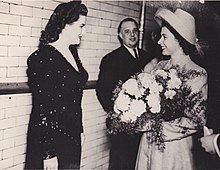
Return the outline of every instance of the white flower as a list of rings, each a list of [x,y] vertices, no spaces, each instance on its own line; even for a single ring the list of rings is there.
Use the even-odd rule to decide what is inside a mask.
[[[171,78],[167,83],[167,87],[170,89],[175,89],[173,88],[179,89],[182,83],[180,79],[181,78],[175,77],[171,77]]]
[[[124,112],[121,116],[121,120],[124,122],[126,122],[135,121],[137,117],[137,116],[132,113],[133,112],[128,111]]]
[[[138,84],[136,80],[137,79],[131,79],[133,78],[129,79],[122,85],[123,90],[124,88],[126,92],[131,95],[134,95],[136,98],[141,97],[141,93],[139,89]]]
[[[122,92],[121,91],[118,95],[117,100],[116,98],[114,110],[117,114],[118,110],[123,112],[124,111],[128,110],[129,104],[130,104],[130,100],[129,96],[126,95]]]
[[[153,94],[151,94],[148,96],[147,97],[149,107],[151,107],[150,111],[153,113],[159,113],[161,109],[160,102],[160,98],[159,94],[155,93]]]
[[[130,112],[134,114],[135,116],[136,114],[136,117],[141,115],[142,114],[146,111],[146,103],[145,105],[144,101],[140,100],[133,100],[130,105]]]
[[[173,88],[179,89],[182,83],[180,79],[177,74],[177,70],[175,69],[170,69],[169,71],[169,75],[170,79],[167,83],[167,87],[170,89],[175,89]]]
[[[142,80],[146,73],[144,72],[141,73],[137,75],[137,76],[139,80]]]
[[[151,83],[155,81],[154,77],[150,74],[148,73],[140,73],[138,76],[138,78],[143,87],[148,88],[151,84]]]
[[[159,75],[160,76],[164,79],[166,79],[168,76],[167,72],[166,72],[163,70],[156,70],[155,73],[155,75]]]
[[[162,92],[163,88],[163,86],[158,84],[157,83],[157,88],[159,92]]]
[[[162,91],[163,89],[162,85],[160,85],[155,81],[151,83],[149,87],[150,89],[150,93],[158,93]]]
[[[120,114],[121,113],[117,106],[117,104],[114,104],[113,109],[115,113]]]
[[[169,90],[167,91],[163,94],[167,97],[165,98],[174,99],[172,98],[176,95],[176,91],[172,90]]]

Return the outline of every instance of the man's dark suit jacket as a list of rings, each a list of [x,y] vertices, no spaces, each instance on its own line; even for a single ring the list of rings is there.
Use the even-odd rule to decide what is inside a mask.
[[[120,81],[124,82],[136,73],[141,72],[144,68],[144,67],[152,58],[148,53],[143,50],[138,49],[139,59],[135,59],[129,51],[123,46],[122,46],[117,49],[104,56],[101,62],[100,67],[100,71],[98,79],[96,93],[97,91],[97,96],[103,108],[107,112],[113,110],[113,103],[112,99],[114,90],[119,82]],[[124,135],[111,135],[110,140],[111,144],[109,169],[125,170],[134,169],[140,140],[141,138],[141,134],[133,135],[128,135],[122,134]],[[106,122],[108,127],[108,120],[107,122]]]
[[[105,56],[103,58],[100,65],[100,71],[97,84],[97,96],[103,108],[106,112],[111,111],[113,107],[113,103],[112,99],[113,93],[112,93],[119,81],[120,79],[123,83],[124,82],[137,72],[141,72],[141,71],[144,67],[152,58],[146,51],[139,49],[138,50],[139,58],[138,60],[134,58],[130,52],[123,46],[122,46],[117,49],[111,52]]]

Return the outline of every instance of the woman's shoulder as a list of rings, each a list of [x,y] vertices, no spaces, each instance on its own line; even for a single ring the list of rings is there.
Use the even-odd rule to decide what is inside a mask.
[[[201,76],[205,76],[206,78],[207,74],[207,70],[206,72],[205,68],[202,67],[192,61],[188,63],[185,65],[185,67],[187,70],[191,70],[201,75]]]
[[[51,58],[55,58],[52,56],[55,56],[51,53],[53,53],[54,49],[48,45],[44,45],[46,46],[43,46],[34,51],[30,56],[29,56],[27,61],[28,65],[32,63],[42,63],[48,61],[53,59]]]
[[[190,74],[189,77],[187,84],[189,84],[190,85],[193,92],[195,92],[199,91],[202,87],[204,88],[206,92],[207,90],[207,83],[208,75],[206,70],[202,67],[193,62],[188,63],[185,67],[187,71],[188,70],[189,71],[185,72]]]
[[[29,65],[36,62],[39,58],[39,49],[36,50],[29,56],[27,60],[27,64]]]

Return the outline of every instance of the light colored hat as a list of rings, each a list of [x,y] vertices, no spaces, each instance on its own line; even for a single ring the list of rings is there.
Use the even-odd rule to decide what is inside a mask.
[[[197,38],[195,31],[195,20],[193,16],[187,12],[181,9],[176,9],[176,11],[174,13],[169,10],[164,8],[159,8],[155,14],[155,19],[161,27],[162,23],[162,20],[164,20],[170,24],[185,40],[194,45],[195,45]]]

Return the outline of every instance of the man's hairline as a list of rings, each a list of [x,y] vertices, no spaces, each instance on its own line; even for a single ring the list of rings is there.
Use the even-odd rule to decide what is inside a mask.
[[[138,26],[135,21],[130,20],[128,21],[123,21],[121,24],[121,26],[118,34],[118,36],[121,31],[122,27],[122,26],[124,23],[129,22],[133,22],[138,30]]]

